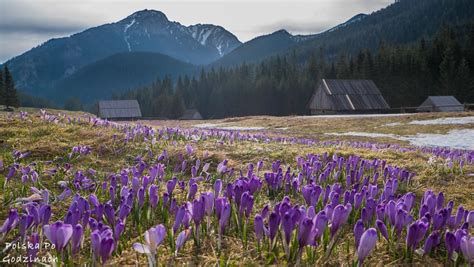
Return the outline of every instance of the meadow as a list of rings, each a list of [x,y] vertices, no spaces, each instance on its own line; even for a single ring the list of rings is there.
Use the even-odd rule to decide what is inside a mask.
[[[411,142],[422,135],[443,135],[460,129],[469,135],[474,123],[455,119],[473,117],[474,113],[445,113],[409,114],[401,116],[331,117],[248,117],[201,121],[158,121],[108,122],[87,113],[32,109],[14,113],[0,113],[0,204],[4,207],[0,212],[0,259],[7,263],[56,259],[63,265],[150,265],[304,265],[368,265],[373,266],[402,265],[466,266],[474,262],[474,151],[468,148],[473,136],[454,141],[462,148],[420,147]],[[441,119],[451,123],[412,123]],[[359,133],[379,133],[381,138]],[[352,132],[360,135],[339,135]]]

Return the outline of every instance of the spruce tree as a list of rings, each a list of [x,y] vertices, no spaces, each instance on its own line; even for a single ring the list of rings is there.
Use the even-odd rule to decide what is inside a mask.
[[[5,89],[3,77],[3,73],[0,69],[0,105],[4,105],[5,103]]]
[[[455,66],[456,64],[454,56],[454,49],[451,45],[446,48],[444,52],[443,60],[439,66],[440,76],[440,93],[445,95],[449,95],[454,93],[453,82],[455,75]]]
[[[169,108],[169,113],[168,117],[173,119],[177,119],[181,117],[184,113],[185,109],[185,105],[183,99],[181,91],[182,90],[178,88],[178,90],[176,90],[173,96],[172,95],[170,110]]]
[[[4,88],[3,92],[4,96],[3,98],[4,100],[4,105],[6,106],[6,110],[9,110],[11,106],[12,107],[18,108],[19,106],[19,101],[14,82],[13,78],[7,66],[6,64],[4,67],[3,73],[4,77]]]
[[[470,76],[470,71],[469,66],[467,60],[463,58],[460,63],[457,69],[455,78],[453,83],[454,83],[455,88],[456,92],[456,96],[458,97],[461,102],[468,102],[468,99],[473,89],[472,84],[473,80]]]

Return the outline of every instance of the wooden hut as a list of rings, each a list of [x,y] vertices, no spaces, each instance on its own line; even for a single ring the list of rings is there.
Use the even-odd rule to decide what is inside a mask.
[[[99,117],[104,119],[115,120],[133,120],[142,117],[142,116],[139,104],[137,100],[109,100],[105,101],[99,101]]]
[[[182,120],[201,120],[203,119],[201,115],[197,109],[186,109],[182,117],[179,118]]]
[[[322,79],[319,84],[315,92],[310,99],[308,106],[312,115],[323,114],[350,113],[379,113],[390,108],[388,104],[383,97],[380,91],[372,80],[338,80]]]
[[[459,112],[464,110],[464,106],[453,96],[429,96],[417,109],[418,112]]]

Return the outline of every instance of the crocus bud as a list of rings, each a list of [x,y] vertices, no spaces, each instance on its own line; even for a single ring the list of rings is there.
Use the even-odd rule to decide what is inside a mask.
[[[359,247],[360,239],[362,235],[364,232],[364,224],[361,219],[359,219],[354,226],[354,231],[353,229],[354,234],[355,244],[356,249]]]
[[[375,229],[374,228],[370,228],[364,232],[361,237],[359,245],[357,251],[359,264],[362,265],[362,264],[365,259],[370,253],[374,248],[376,244],[378,238],[377,237],[377,233]]]

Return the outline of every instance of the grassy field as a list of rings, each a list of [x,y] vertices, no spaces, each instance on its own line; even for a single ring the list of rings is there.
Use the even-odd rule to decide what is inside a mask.
[[[400,183],[398,193],[415,192],[417,206],[426,190],[433,190],[436,194],[442,191],[447,201],[454,200],[453,215],[460,203],[467,210],[474,210],[474,164],[466,162],[461,169],[457,161],[452,167],[449,160],[418,149],[402,150],[411,147],[407,142],[390,138],[376,138],[326,135],[325,133],[358,132],[371,132],[401,135],[414,135],[418,133],[446,133],[453,129],[474,129],[474,124],[454,125],[411,125],[410,121],[452,117],[474,116],[474,113],[437,113],[384,117],[341,118],[289,117],[249,117],[202,121],[145,121],[112,124],[91,120],[91,114],[49,111],[47,116],[31,108],[26,115],[0,113],[0,158],[4,167],[0,166],[0,184],[4,186],[0,193],[0,204],[6,207],[0,211],[0,223],[7,219],[9,208],[24,209],[25,199],[33,194],[31,187],[48,190],[53,213],[49,223],[64,219],[76,193],[86,198],[93,192],[104,203],[112,196],[107,187],[112,186],[111,174],[119,177],[122,170],[136,170],[142,161],[148,166],[144,174],[150,175],[148,167],[163,161],[156,160],[166,149],[167,157],[162,182],[155,182],[158,187],[160,203],[168,181],[174,177],[183,182],[183,188],[177,187],[173,195],[179,205],[186,201],[193,166],[198,158],[201,162],[199,172],[205,179],[200,181],[197,194],[213,190],[214,181],[219,178],[226,182],[232,182],[239,177],[239,170],[246,174],[249,163],[263,162],[263,169],[256,174],[263,183],[260,193],[254,196],[253,209],[247,223],[241,222],[233,205],[233,215],[223,237],[221,251],[217,247],[217,222],[210,217],[209,225],[202,224],[200,238],[190,238],[175,256],[170,233],[159,248],[156,257],[159,265],[218,264],[224,265],[295,264],[295,256],[287,257],[281,245],[283,241],[278,238],[276,248],[272,249],[262,246],[261,251],[257,250],[257,243],[253,229],[253,218],[267,203],[272,207],[288,194],[293,204],[305,204],[304,198],[297,191],[271,193],[262,173],[272,172],[272,162],[279,160],[284,173],[289,166],[296,176],[299,170],[295,158],[309,154],[348,157],[356,155],[369,160],[379,159],[386,160],[387,165],[396,166],[416,175],[407,183]],[[115,239],[116,247],[106,264],[117,265],[147,265],[147,257],[134,251],[132,243],[144,242],[143,233],[151,227],[162,223],[168,230],[173,224],[175,213],[149,207],[148,195],[144,205],[134,204],[122,235]],[[354,211],[347,224],[339,230],[336,238],[303,253],[302,265],[352,265],[356,257],[353,233],[353,225],[359,215]],[[405,248],[404,237],[388,242],[380,237],[375,249],[364,263],[376,266],[411,264],[428,265],[443,265],[447,263],[444,242],[430,255],[421,256],[415,253],[410,260],[402,252]],[[202,133],[188,130],[205,123],[210,127],[261,127],[265,129],[242,131],[253,135],[262,134],[270,138],[282,137],[287,138],[293,137],[324,141],[347,141],[348,144],[324,145],[316,143],[281,142],[247,138],[233,140],[226,135],[202,137]],[[92,264],[90,237],[92,230],[85,228],[81,251],[72,257],[70,250],[61,254],[66,264]],[[35,181],[28,179],[21,181],[20,168],[33,164],[40,177]],[[349,144],[353,141],[397,144],[399,148],[368,148]],[[22,236],[13,228],[0,242],[10,242]],[[227,169],[234,169],[234,175],[219,173],[218,165],[228,159]],[[93,186],[85,187],[77,177],[79,171],[92,181]],[[88,147],[91,153],[71,153],[75,146]],[[14,163],[18,163],[16,174],[7,180],[10,168]],[[154,133],[150,135],[137,125],[150,126]],[[179,134],[167,132],[166,127],[179,127]],[[22,250],[10,250],[2,254],[22,255]],[[184,231],[191,228],[195,237],[196,228],[191,222],[190,227],[179,227]],[[33,224],[26,234],[42,230]],[[203,172],[202,167],[206,163],[210,164],[209,171]],[[185,148],[188,144],[193,148],[191,153]],[[63,198],[62,194],[68,190],[70,195]],[[383,187],[386,181],[379,180],[379,185]],[[14,152],[26,153],[24,158]],[[49,251],[39,251],[40,256]],[[188,163],[183,167],[183,160]]]

